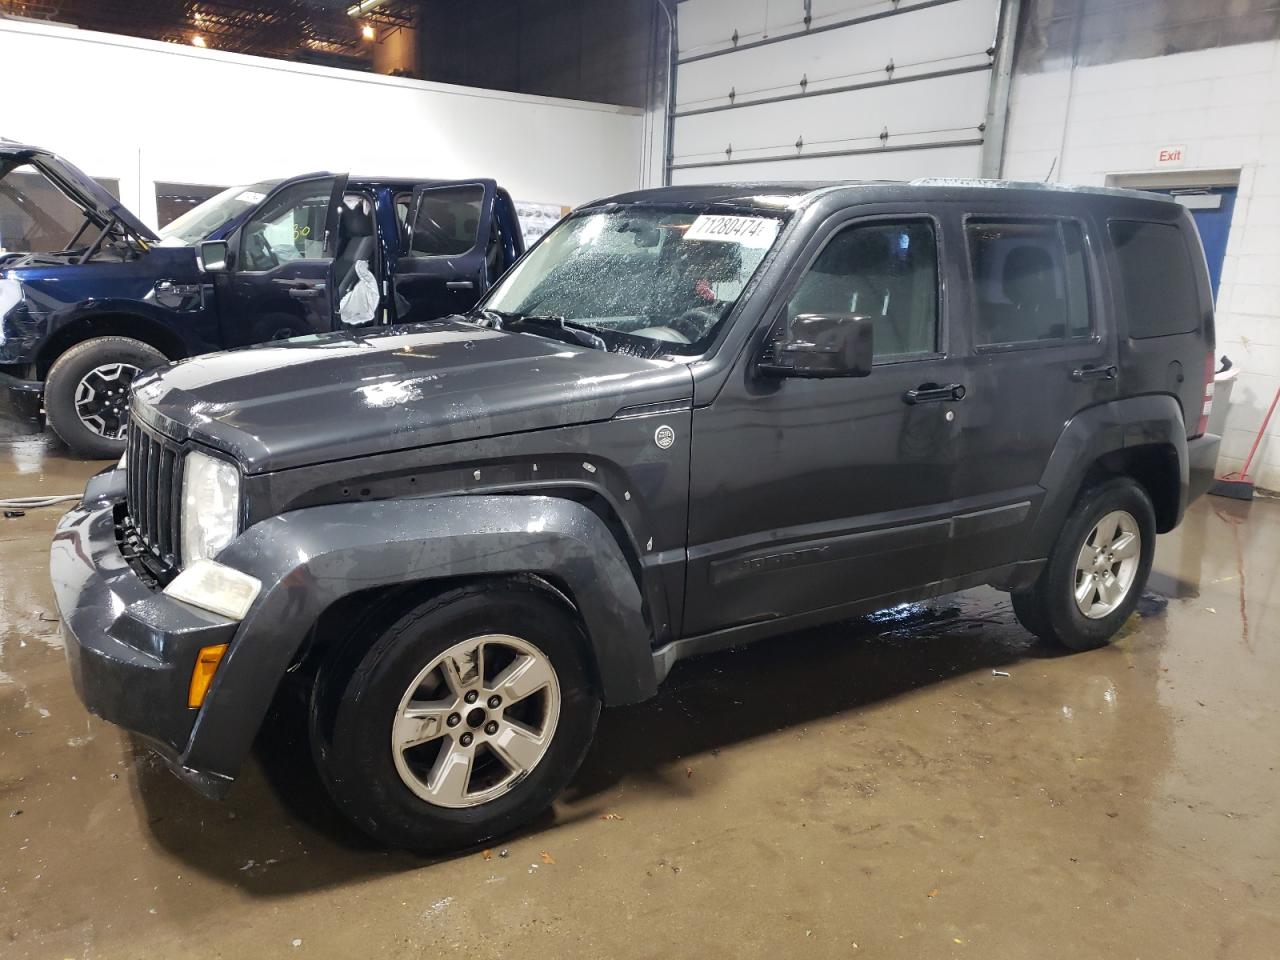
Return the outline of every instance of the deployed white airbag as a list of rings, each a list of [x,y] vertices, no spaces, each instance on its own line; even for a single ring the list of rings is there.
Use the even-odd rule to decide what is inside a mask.
[[[343,323],[349,325],[363,325],[371,322],[375,317],[379,301],[378,284],[366,260],[357,260],[354,267],[358,279],[355,285],[342,298],[340,304],[340,318]]]

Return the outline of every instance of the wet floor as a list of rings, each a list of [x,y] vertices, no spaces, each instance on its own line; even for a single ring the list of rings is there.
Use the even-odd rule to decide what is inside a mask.
[[[73,695],[60,646],[45,561],[57,508],[0,521],[0,958],[32,957],[581,957],[1200,958],[1254,959],[1280,956],[1280,734],[1276,728],[1280,667],[1280,503],[1204,499],[1158,549],[1151,594],[1112,648],[1067,657],[1034,641],[1015,624],[1005,596],[985,589],[678,665],[657,700],[604,713],[597,741],[571,791],[538,826],[493,848],[432,862],[373,848],[333,813],[287,724],[266,736],[227,803],[205,801],[180,784],[119,730],[88,716]],[[68,460],[42,438],[0,439],[0,497],[77,492],[97,466]]]

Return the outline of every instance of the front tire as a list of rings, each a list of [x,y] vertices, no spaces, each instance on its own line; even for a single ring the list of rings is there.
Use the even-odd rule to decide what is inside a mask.
[[[513,582],[470,586],[447,591],[396,617],[365,651],[349,646],[328,659],[317,681],[311,714],[311,741],[322,780],[343,814],[379,842],[425,854],[474,845],[525,826],[543,812],[578,770],[593,736],[600,707],[585,657],[586,637],[567,604],[531,583]]]
[[[1074,650],[1087,650],[1106,645],[1131,615],[1145,587],[1153,560],[1156,532],[1154,510],[1147,492],[1130,478],[1115,478],[1084,490],[1071,511],[1036,583],[1028,590],[1013,593],[1011,599],[1017,620],[1031,633]]]
[[[167,357],[148,344],[127,337],[105,336],[84,341],[73,346],[60,355],[49,370],[44,386],[44,403],[48,427],[77,455],[89,459],[117,459],[124,453],[131,384],[142,371],[167,363]]]

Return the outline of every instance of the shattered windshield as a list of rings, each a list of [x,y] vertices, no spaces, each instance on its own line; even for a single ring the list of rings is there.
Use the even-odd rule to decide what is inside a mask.
[[[504,278],[482,305],[481,312],[516,330],[520,321],[550,321],[598,337],[608,349],[651,356],[701,353],[737,301],[778,236],[783,220],[771,215],[730,215],[634,207],[579,214],[561,223]]]
[[[248,185],[233,186],[201,203],[173,221],[158,232],[165,246],[193,245],[207,238],[212,232],[261,202],[282,181],[270,180]]]

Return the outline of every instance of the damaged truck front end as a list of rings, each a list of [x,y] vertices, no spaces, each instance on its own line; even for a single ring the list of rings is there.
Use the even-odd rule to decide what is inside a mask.
[[[79,307],[86,299],[95,300],[94,309],[111,309],[109,299],[120,294],[131,300],[140,295],[133,290],[106,290],[107,298],[101,298],[94,268],[136,264],[160,239],[101,185],[61,157],[40,148],[0,141],[0,389],[11,410],[23,419],[34,420],[39,416],[48,345],[55,343],[60,328],[81,318]],[[86,406],[103,406],[107,387],[99,386],[97,404],[90,400]]]
[[[76,455],[114,460],[124,451],[128,400],[134,378],[151,368],[217,350],[334,331],[425,320],[465,311],[524,253],[514,202],[494,181],[359,177],[320,172],[229,187],[169,223],[156,235],[93,180],[54,153],[0,141],[0,394],[18,415],[39,424],[39,414]]]

